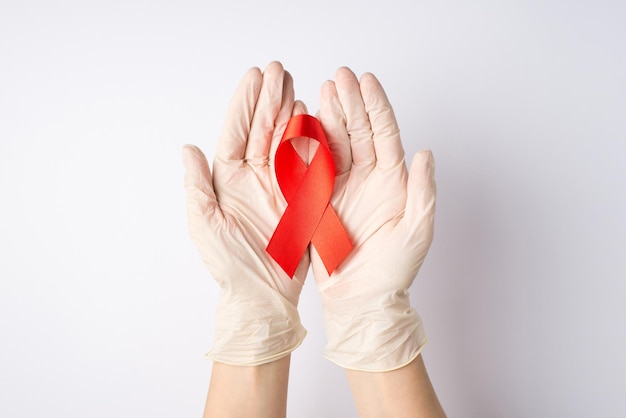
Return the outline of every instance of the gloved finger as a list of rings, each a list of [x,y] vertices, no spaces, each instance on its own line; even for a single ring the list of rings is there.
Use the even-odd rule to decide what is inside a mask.
[[[355,165],[363,165],[374,164],[376,160],[374,145],[372,141],[372,133],[369,120],[361,94],[359,83],[353,72],[348,67],[342,67],[337,70],[335,77],[335,83],[338,95],[346,120],[346,126],[350,139],[352,160]]]
[[[270,145],[274,134],[276,121],[283,104],[283,89],[285,72],[281,64],[275,61],[269,64],[263,72],[263,80],[261,90],[255,108],[245,153],[245,160],[254,165],[263,165],[267,164],[270,149]],[[289,104],[289,112],[293,105],[293,98]],[[294,84],[290,84],[292,90]],[[290,98],[286,97],[286,103]]]
[[[294,99],[295,94],[293,84],[293,79],[291,75],[288,71],[284,71],[283,80],[282,97],[282,101],[279,112],[273,125],[273,131],[271,137],[269,150],[267,150],[266,158],[273,160],[277,149],[280,144],[281,139],[287,124],[292,115],[294,107]]]
[[[436,193],[436,188],[434,176],[435,169],[433,156],[431,150],[423,150],[415,153],[409,172],[407,186],[407,201],[404,216],[401,222],[408,232],[413,238],[418,239],[420,244],[430,245],[433,235],[433,229]]]
[[[312,141],[308,138],[304,137],[299,137],[291,140],[292,145],[300,157],[307,165],[310,161],[310,156],[314,155],[314,149],[309,148],[316,145],[318,143],[316,141]],[[297,99],[294,104],[292,112],[292,117],[300,114],[307,114],[307,108],[305,104],[301,101]]]
[[[183,148],[183,163],[186,169],[184,181],[187,194],[187,205],[190,229],[195,225],[201,225],[205,223],[207,219],[219,221],[223,218],[212,184],[212,177],[206,157],[200,149],[193,145],[185,145]]]
[[[361,93],[364,101],[366,111],[368,115],[372,133],[373,143],[375,150],[377,167],[385,169],[397,166],[404,163],[404,150],[401,141],[399,128],[394,113],[383,88],[374,75],[370,73],[366,73],[361,77],[360,84]]]
[[[255,108],[261,89],[263,78],[260,69],[255,67],[248,70],[241,80],[228,108],[223,129],[217,144],[216,157],[224,161],[239,161],[244,159],[245,152],[251,124]]]
[[[352,157],[350,141],[346,126],[346,119],[339,100],[335,84],[333,81],[327,81],[321,86],[319,119],[325,132],[334,161],[336,174],[339,175],[349,171],[352,164]]]

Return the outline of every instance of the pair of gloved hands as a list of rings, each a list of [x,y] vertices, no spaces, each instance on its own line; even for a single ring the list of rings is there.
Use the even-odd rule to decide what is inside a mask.
[[[205,157],[199,148],[187,144],[183,151],[190,234],[204,261],[222,289],[216,316],[216,333],[214,346],[207,356],[215,361],[233,365],[260,365],[287,355],[301,344],[306,332],[300,321],[297,304],[310,264],[321,296],[328,343],[324,354],[327,358],[345,368],[369,371],[393,370],[411,362],[420,352],[426,341],[420,317],[410,305],[408,290],[426,255],[432,239],[435,200],[434,163],[430,150],[417,152],[407,173],[399,131],[392,108],[378,80],[371,74],[364,74],[359,81],[348,68],[338,69],[334,80],[323,83],[318,117],[326,134],[336,169],[335,185],[331,203],[355,247],[330,277],[313,245],[309,247],[291,280],[266,251],[266,247],[287,205],[276,180],[273,158],[288,120],[294,115],[308,112],[305,105],[295,100],[292,76],[277,62],[272,62],[263,72],[254,67],[245,74],[229,106],[223,131],[219,139],[212,174]],[[293,144],[305,161],[309,156],[309,142],[301,139]]]

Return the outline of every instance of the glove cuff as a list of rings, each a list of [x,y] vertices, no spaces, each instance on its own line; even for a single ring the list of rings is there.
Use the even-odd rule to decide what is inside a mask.
[[[416,311],[408,305],[398,305],[366,307],[360,306],[357,312],[353,312],[349,315],[334,315],[325,309],[325,323],[328,342],[324,354],[326,358],[344,368],[372,372],[380,372],[398,369],[408,364],[416,358],[426,344],[427,340],[421,319]]]
[[[286,298],[272,289],[267,289],[265,295],[260,295],[256,292],[247,292],[245,297],[227,292],[223,292],[217,309],[216,320],[216,333],[213,347],[205,356],[215,361],[231,365],[244,366],[254,366],[277,360],[289,354],[299,346],[306,335],[306,331],[301,323],[297,308]]]

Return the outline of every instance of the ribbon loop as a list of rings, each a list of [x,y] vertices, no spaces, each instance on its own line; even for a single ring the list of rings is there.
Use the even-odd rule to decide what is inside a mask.
[[[320,122],[313,116],[302,114],[290,118],[275,155],[275,168],[278,184],[288,204],[268,244],[266,250],[291,278],[310,242],[314,245],[322,260],[329,275],[334,271],[353,248],[352,244],[336,213],[330,204],[334,183],[335,171],[331,152]],[[308,137],[320,143],[308,168],[289,141],[298,137]]]

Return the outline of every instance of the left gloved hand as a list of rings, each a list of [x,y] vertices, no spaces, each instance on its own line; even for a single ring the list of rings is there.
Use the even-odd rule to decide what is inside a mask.
[[[244,76],[230,105],[222,134],[219,140],[212,175],[204,154],[195,146],[184,146],[183,155],[186,169],[185,184],[188,195],[188,217],[190,234],[203,260],[220,286],[221,292],[216,318],[216,330],[214,346],[207,356],[213,360],[232,365],[259,365],[285,356],[301,344],[306,332],[301,324],[297,309],[298,300],[309,266],[308,252],[300,262],[292,280],[265,250],[267,244],[286,207],[286,202],[278,186],[270,159],[279,143],[286,125],[293,113],[305,113],[306,109],[301,102],[294,102],[293,80],[280,63],[275,62],[268,65],[263,73],[257,68],[250,69]]]

